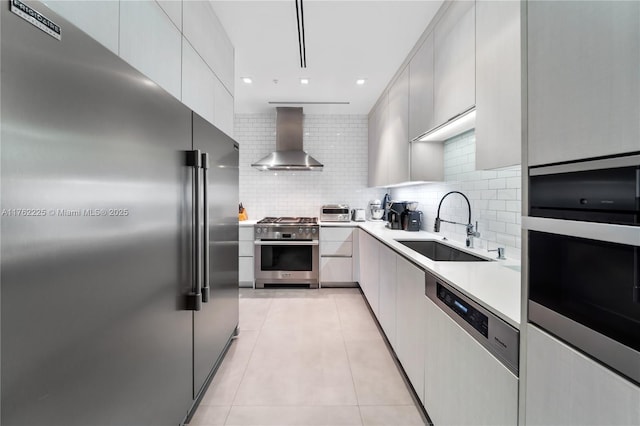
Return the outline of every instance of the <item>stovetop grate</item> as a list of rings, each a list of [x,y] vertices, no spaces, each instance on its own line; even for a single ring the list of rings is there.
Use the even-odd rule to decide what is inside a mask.
[[[293,225],[300,224],[317,224],[317,217],[267,217],[257,222],[259,224],[280,224],[285,225],[289,224]]]

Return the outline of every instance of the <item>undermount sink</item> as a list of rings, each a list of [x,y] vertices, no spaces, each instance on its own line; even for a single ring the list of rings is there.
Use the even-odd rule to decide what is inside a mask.
[[[482,258],[457,249],[433,240],[395,240],[398,242],[428,258],[435,261],[450,261],[459,262],[482,261],[491,261],[488,259]]]

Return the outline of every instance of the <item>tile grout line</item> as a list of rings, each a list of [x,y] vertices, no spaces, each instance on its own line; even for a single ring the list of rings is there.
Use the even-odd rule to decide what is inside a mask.
[[[359,416],[360,416],[360,423],[364,426],[364,421],[360,407],[360,402],[358,392],[357,390],[353,373],[351,366],[351,361],[342,329],[342,320],[336,299],[334,294],[332,298],[338,315],[338,319],[340,327],[340,333],[342,340],[343,345],[347,358],[354,391],[356,398]]]
[[[245,377],[249,364],[252,359],[265,322],[271,308],[272,302],[272,298],[269,298],[268,308],[265,315],[264,319],[259,327],[257,335],[246,364],[243,370],[241,378],[232,398],[230,406],[224,421],[223,425],[226,425],[230,415],[239,390],[242,383]]]

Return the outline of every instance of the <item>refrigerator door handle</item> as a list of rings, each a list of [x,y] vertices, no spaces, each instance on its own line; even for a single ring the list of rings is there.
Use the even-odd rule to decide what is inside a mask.
[[[209,283],[210,275],[209,242],[209,211],[208,188],[209,153],[201,153],[202,170],[203,210],[203,246],[202,255],[203,267],[202,271],[203,277],[201,288],[202,300],[203,304],[209,302],[210,288]]]
[[[187,151],[187,166],[193,168],[193,175],[192,198],[193,202],[192,209],[192,236],[193,240],[192,259],[192,283],[191,290],[187,296],[187,310],[200,311],[202,307],[201,278],[201,273],[202,245],[200,227],[200,214],[201,208],[200,204],[201,182],[201,175],[202,159],[200,150],[194,150],[192,151]]]

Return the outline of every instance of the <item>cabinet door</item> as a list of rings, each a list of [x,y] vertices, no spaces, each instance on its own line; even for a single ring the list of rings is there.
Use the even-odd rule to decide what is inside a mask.
[[[521,91],[520,2],[512,1],[481,0],[476,3],[476,115],[476,170],[491,169],[521,164]]]
[[[181,100],[181,48],[182,38],[180,33],[168,16],[156,2],[139,2],[125,1],[120,3],[120,57],[125,60],[175,97]]]
[[[380,243],[374,238],[365,232],[359,232],[359,238],[360,260],[360,285],[368,302],[376,316],[378,316],[379,308],[379,278],[378,274],[379,248]]]
[[[213,124],[228,135],[233,137],[234,131],[234,99],[232,95],[222,83],[216,77],[214,88],[214,119]]]
[[[183,33],[213,71],[232,96],[234,92],[234,49],[214,11],[210,3],[205,1],[183,1]]]
[[[625,2],[592,1],[588,2],[528,2],[528,156],[529,166],[637,151],[640,147],[640,82],[638,75],[640,68],[640,2]]]
[[[433,103],[434,91],[434,82],[433,78],[434,66],[434,57],[433,34],[432,32],[425,40],[409,63],[409,139],[412,140],[421,135],[434,126],[434,107]]]
[[[351,241],[345,241],[341,242],[333,241],[324,241],[320,243],[320,255],[323,256],[348,257],[352,257],[353,249]]]
[[[376,178],[377,174],[377,156],[379,143],[378,134],[378,107],[376,105],[369,114],[368,119],[368,176],[367,183],[369,187],[373,187],[377,186],[377,182]]]
[[[394,184],[409,181],[409,140],[408,131],[409,109],[409,70],[407,66],[389,88],[388,111],[388,119],[387,123],[389,135],[388,139],[384,142],[388,144],[388,156],[386,157],[387,179],[386,184]]]
[[[369,186],[382,186],[388,183],[387,164],[387,157],[389,154],[389,129],[387,128],[388,106],[388,92],[385,91],[375,109],[375,140],[373,146],[369,146]]]
[[[518,421],[518,378],[514,375],[429,299],[425,299],[427,316],[426,333],[428,337],[425,354],[425,407],[434,424],[459,425],[516,425]]]
[[[216,79],[214,74],[187,40],[183,36],[182,71],[182,95],[181,99],[183,103],[211,123],[215,125],[214,102]]]
[[[379,280],[379,310],[378,319],[392,347],[396,348],[396,288],[397,284],[396,255],[394,251],[383,245],[379,249],[379,262],[378,266]]]
[[[321,282],[336,282],[345,283],[352,282],[353,271],[352,270],[352,259],[349,257],[321,257],[320,268],[320,278]]]
[[[534,326],[527,324],[526,385],[526,424],[545,425],[584,425],[588,424],[627,425],[640,425],[640,388],[578,352]]]
[[[396,280],[397,284],[396,305],[396,353],[407,375],[420,399],[424,400],[425,336],[424,331],[426,323],[425,300],[424,290],[425,284],[425,272],[404,258],[404,257],[397,255],[397,273]]]
[[[475,104],[475,7],[473,1],[456,0],[452,2],[449,8],[437,24],[434,31],[434,96],[435,124],[439,125],[469,108]]]
[[[328,227],[322,226],[320,230],[320,241],[324,241],[343,242],[352,241],[353,237],[353,228],[349,227]]]
[[[240,287],[252,287],[254,280],[254,257],[239,257],[239,277]]]
[[[118,32],[119,24],[119,2],[113,1],[94,1],[90,2],[76,1],[49,1],[45,4],[51,9],[64,17],[114,53],[118,54],[118,41],[119,36]]]

